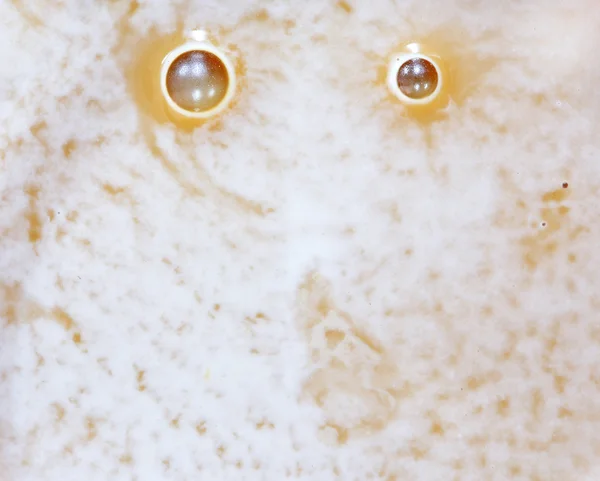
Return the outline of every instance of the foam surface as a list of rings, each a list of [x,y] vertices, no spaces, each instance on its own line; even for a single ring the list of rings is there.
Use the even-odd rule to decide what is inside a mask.
[[[331,2],[149,1],[13,0],[0,3],[0,318],[0,481],[139,480],[477,480],[586,481],[600,478],[600,296],[599,123],[598,61],[600,7],[593,0],[516,2],[461,1]],[[237,64],[241,88],[232,107],[221,117],[191,131],[168,122],[145,86],[156,72],[150,56],[187,28],[205,27]],[[428,40],[455,68],[453,97],[444,115],[419,121],[406,116],[387,91],[382,71],[400,44]]]

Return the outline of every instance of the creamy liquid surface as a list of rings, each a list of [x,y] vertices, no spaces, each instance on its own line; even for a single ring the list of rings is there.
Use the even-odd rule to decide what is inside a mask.
[[[600,207],[599,4],[593,0],[509,2],[465,1],[278,2],[9,0],[0,3],[0,318],[0,481],[109,480],[474,480],[583,481],[600,479]],[[240,86],[232,106],[196,129],[167,117],[156,89],[161,57],[182,41],[182,31],[202,26],[235,63]],[[449,64],[453,74],[447,108],[411,117],[385,87],[387,62],[403,43],[425,42]]]

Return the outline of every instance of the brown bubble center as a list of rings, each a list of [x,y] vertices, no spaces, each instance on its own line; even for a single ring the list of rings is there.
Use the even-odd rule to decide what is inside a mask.
[[[431,62],[424,58],[416,57],[403,63],[398,70],[397,79],[398,86],[401,92],[410,99],[419,100],[426,98],[432,95],[437,88],[439,79],[437,70]]]
[[[227,67],[219,57],[213,53],[201,50],[193,50],[182,54],[173,61],[168,70],[166,78],[166,86],[169,96],[180,108],[192,112],[206,112],[218,106],[226,96],[229,86],[229,75]]]

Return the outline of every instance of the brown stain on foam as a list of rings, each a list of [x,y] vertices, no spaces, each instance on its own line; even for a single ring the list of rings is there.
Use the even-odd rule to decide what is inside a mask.
[[[22,0],[10,0],[10,2],[18,13],[29,26],[36,29],[44,26],[44,23],[41,18],[24,5],[25,2]]]
[[[90,442],[97,438],[98,432],[97,421],[93,418],[89,416],[85,418],[85,424],[86,434],[85,441]]]
[[[251,8],[248,12],[241,17],[237,24],[232,27],[225,28],[215,25],[214,30],[219,36],[226,37],[234,30],[245,29],[263,29],[267,28],[279,30],[288,36],[297,25],[296,20],[290,17],[274,18],[266,8]],[[271,44],[265,44],[265,48],[271,48]]]
[[[255,426],[257,430],[260,430],[267,429],[271,430],[275,428],[275,426],[272,422],[267,419],[263,419],[258,422],[257,422]]]
[[[469,376],[467,379],[466,386],[468,390],[474,391],[478,390],[484,386],[489,383],[496,383],[501,380],[502,376],[500,372],[496,371],[492,371],[473,376]]]
[[[24,290],[21,282],[15,282],[11,283],[0,283],[0,317],[7,325],[30,322],[44,317],[52,319],[52,315],[38,303],[28,298]]]
[[[396,368],[382,344],[357,326],[351,316],[336,307],[331,297],[329,282],[317,273],[309,275],[304,283],[298,288],[298,326],[307,340],[315,369],[303,385],[303,394],[323,410],[327,421],[322,428],[323,439],[343,444],[353,437],[372,434],[385,428],[395,415],[400,393],[397,389],[398,374]],[[367,383],[357,381],[359,374]],[[349,411],[344,412],[346,405],[351,407]]]
[[[146,382],[146,374],[145,370],[140,369],[136,366],[134,366],[136,373],[136,378],[137,390],[141,392],[145,391],[147,387]]]
[[[504,342],[498,342],[498,349],[480,349],[477,329],[471,329],[464,345],[456,349],[472,351],[478,346],[477,353],[457,358],[452,372],[469,372],[459,392],[444,384],[444,371],[423,378],[423,382],[435,387],[436,396],[434,404],[428,395],[419,396],[420,402],[433,408],[428,414],[427,435],[422,435],[423,444],[434,449],[438,439],[450,439],[453,434],[452,427],[434,410],[471,408],[469,413],[461,417],[463,433],[472,432],[465,440],[469,443],[468,453],[460,455],[463,465],[455,471],[472,470],[485,477],[494,471],[502,477],[509,472],[527,472],[532,461],[542,452],[560,456],[566,460],[570,457],[582,466],[590,462],[589,454],[580,454],[583,446],[591,440],[589,435],[583,434],[585,441],[575,435],[580,428],[600,417],[592,411],[594,403],[583,402],[580,395],[572,396],[576,391],[570,388],[573,370],[578,370],[576,364],[564,361],[569,345],[563,331],[570,324],[576,333],[583,330],[577,327],[579,316],[560,316],[555,320],[538,319],[524,320],[507,331]],[[504,446],[513,462],[506,466],[500,465],[490,449],[499,445]],[[497,315],[505,310],[494,303],[494,309],[488,309],[488,317],[494,318],[497,328],[504,323]],[[437,345],[437,354],[426,361],[432,362],[456,342],[450,337],[446,346]],[[408,414],[404,403],[398,410],[406,422],[414,421],[414,413]],[[466,315],[448,320],[454,327],[470,320]],[[426,311],[433,316],[449,316],[448,312],[432,308]],[[524,316],[522,306],[517,304],[508,311],[517,316]],[[419,452],[400,454],[414,461],[420,456]],[[480,358],[483,365],[492,362],[491,369],[478,369]],[[549,191],[546,198],[562,200],[553,192]],[[484,311],[475,310],[470,304],[469,313]],[[514,382],[526,389],[514,388]],[[559,400],[561,407],[554,406]],[[430,457],[425,453],[423,460]]]
[[[543,266],[551,268],[555,263],[564,264],[573,264],[577,262],[577,254],[573,252],[573,244],[580,241],[581,237],[589,233],[590,229],[578,221],[577,202],[572,200],[573,189],[566,181],[540,193],[527,193],[522,190],[516,180],[516,174],[501,167],[498,172],[499,182],[506,194],[493,218],[494,226],[504,231],[520,233],[515,241],[521,264],[527,271],[532,272]],[[567,287],[572,290],[576,289],[571,281],[566,279]]]
[[[200,436],[202,436],[206,435],[207,431],[206,421],[199,421],[195,426],[196,433]]]
[[[22,288],[20,283],[16,282],[11,284],[0,284],[0,318],[7,324],[13,324],[17,322],[18,318],[18,309],[22,299]]]
[[[129,452],[124,452],[119,458],[119,463],[123,464],[124,465],[132,465],[134,461],[133,457],[132,456]]]
[[[71,330],[75,326],[75,322],[71,316],[67,312],[60,308],[54,308],[51,312],[52,317],[66,330]]]
[[[2,320],[5,326],[21,323],[30,323],[40,319],[49,319],[53,320],[67,332],[71,332],[71,339],[75,345],[81,345],[83,342],[81,333],[76,322],[67,311],[60,307],[56,307],[49,309],[42,306],[37,302],[27,297],[20,282],[16,282],[11,284],[4,283],[0,283],[0,320]]]
[[[24,187],[24,192],[28,200],[28,207],[25,213],[25,217],[28,225],[28,241],[32,244],[37,244],[42,238],[43,225],[40,214],[39,198],[40,194],[40,187],[36,185],[28,185]]]
[[[510,406],[511,400],[509,396],[506,396],[496,401],[496,411],[497,415],[503,417],[507,417],[510,413]]]
[[[68,160],[71,159],[71,158],[77,147],[77,143],[75,139],[68,139],[61,147],[63,156]]]
[[[27,201],[23,214],[26,223],[27,233],[27,240],[32,246],[35,253],[38,254],[38,247],[40,243],[44,238],[44,228],[49,225],[51,226],[60,218],[66,219],[68,223],[73,223],[77,221],[78,214],[77,211],[70,211],[66,213],[62,213],[49,206],[45,206],[42,197],[43,192],[41,186],[36,183],[29,183],[24,186],[22,191]],[[54,238],[58,241],[62,240],[67,234],[68,230],[65,225],[58,224],[56,227]],[[36,176],[41,174],[43,170],[36,170]]]
[[[126,194],[128,190],[127,187],[116,186],[111,184],[105,183],[102,186],[102,190],[112,197],[118,197],[119,195]]]
[[[30,132],[40,145],[44,148],[44,152],[47,157],[51,154],[52,150],[47,140],[46,135],[48,129],[48,125],[46,121],[42,120],[35,123],[30,127]]]
[[[353,13],[354,9],[350,3],[348,1],[344,0],[339,0],[336,4],[337,7],[347,14]]]
[[[520,243],[523,253],[523,261],[528,270],[533,271],[546,261],[552,260],[559,255],[563,255],[571,263],[574,256],[571,252],[563,252],[568,249],[570,244],[584,234],[590,230],[585,225],[576,225],[571,218],[571,208],[567,202],[571,192],[565,188],[559,188],[543,193],[541,196],[538,216],[541,220],[538,228],[534,227],[533,232],[522,237]]]
[[[139,110],[159,123],[166,123],[170,121],[160,87],[160,71],[163,58],[173,49],[182,43],[182,37],[178,33],[164,36],[158,35],[151,31],[147,41],[139,41],[135,43],[135,55],[132,62],[127,65],[126,74],[130,94]],[[194,125],[184,123],[180,127],[189,129]]]
[[[52,406],[54,412],[54,416],[53,417],[56,423],[58,423],[62,422],[65,416],[66,411],[64,407],[60,404],[55,402]]]

